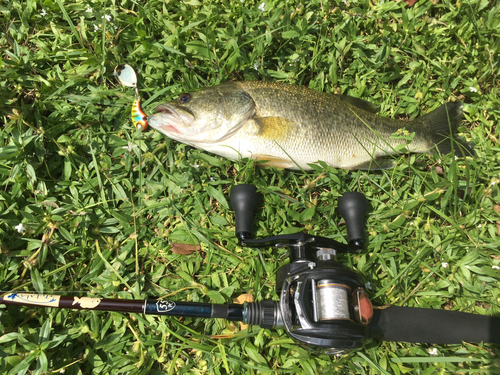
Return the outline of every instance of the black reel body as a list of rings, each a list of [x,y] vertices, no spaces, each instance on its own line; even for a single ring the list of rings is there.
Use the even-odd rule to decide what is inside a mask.
[[[303,233],[275,236],[262,239],[251,239],[255,203],[259,202],[254,185],[236,185],[231,192],[231,204],[236,214],[236,234],[241,246],[261,247],[266,246],[285,247],[289,249],[289,262],[278,269],[276,276],[277,291],[280,297],[279,302],[265,301],[267,308],[261,307],[254,313],[250,311],[247,322],[266,328],[285,328],[287,332],[295,341],[309,349],[317,349],[326,354],[337,354],[346,350],[359,348],[369,336],[368,324],[373,314],[372,306],[363,289],[363,282],[358,274],[341,266],[336,260],[337,252],[360,251],[364,242],[363,219],[366,209],[366,199],[361,193],[346,193],[339,202],[339,208],[348,225],[349,244],[343,244],[328,238],[313,236]]]
[[[366,305],[360,305],[359,301],[365,301],[358,296],[365,296],[362,283],[357,274],[341,267],[338,263],[330,261],[321,261],[317,262],[310,262],[303,268],[296,268],[294,273],[287,272],[287,265],[278,270],[278,278],[283,277],[285,272],[289,275],[284,279],[279,292],[280,296],[279,307],[283,324],[289,335],[299,343],[318,348],[329,354],[335,354],[350,349],[360,348],[367,337],[367,321],[360,316],[372,313],[365,311]]]

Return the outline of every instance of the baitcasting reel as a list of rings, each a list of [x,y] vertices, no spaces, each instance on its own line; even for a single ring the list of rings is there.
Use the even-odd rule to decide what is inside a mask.
[[[302,233],[276,236],[260,239],[252,239],[253,216],[258,203],[256,187],[252,185],[237,185],[231,190],[230,203],[235,212],[236,226],[236,235],[241,246],[258,247],[267,247],[271,246],[288,248],[290,262],[278,269],[276,277],[277,291],[280,297],[280,302],[268,301],[248,305],[248,312],[244,318],[245,323],[258,325],[264,328],[284,328],[293,339],[303,345],[317,348],[328,354],[336,354],[348,349],[359,348],[368,336],[367,326],[373,315],[372,305],[363,288],[364,285],[358,274],[345,268],[336,261],[336,253],[341,252],[360,252],[364,243],[364,218],[367,206],[366,199],[363,194],[353,192],[344,194],[339,201],[339,212],[346,222],[349,244],[343,244],[331,239]]]

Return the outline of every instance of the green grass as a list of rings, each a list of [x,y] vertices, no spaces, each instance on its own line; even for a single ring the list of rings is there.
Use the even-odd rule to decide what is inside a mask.
[[[240,248],[234,236],[234,216],[228,204],[228,192],[235,183],[254,183],[264,194],[264,202],[257,214],[257,236],[304,230],[345,242],[346,233],[336,211],[338,197],[348,190],[363,191],[370,201],[367,219],[368,246],[365,253],[340,257],[342,262],[364,274],[373,303],[448,309],[498,316],[500,305],[500,239],[495,222],[500,219],[493,206],[500,203],[500,89],[500,5],[488,0],[418,1],[412,8],[396,1],[265,1],[265,11],[258,10],[261,2],[219,1],[26,1],[1,1],[0,127],[0,289],[130,298],[171,295],[177,300],[227,302],[250,290],[256,300],[276,298],[274,277],[284,250]],[[371,173],[320,168],[308,173],[258,168],[250,161],[231,162],[172,141],[153,131],[135,133],[128,119],[134,90],[120,88],[112,75],[115,65],[128,62],[138,72],[144,112],[153,113],[155,106],[185,91],[233,79],[276,80],[364,98],[380,106],[383,116],[416,117],[451,99],[466,102],[463,135],[476,144],[476,159],[442,158],[442,175],[425,167],[438,162],[430,156],[400,158],[394,170]],[[238,325],[218,320],[164,318],[86,311],[9,307],[0,308],[0,373],[5,374],[162,374],[429,374],[456,373],[500,374],[499,346],[476,344],[438,346],[371,341],[361,350],[336,358],[316,355],[298,347],[282,332],[253,328],[241,332]],[[201,244],[201,253],[181,256],[171,252],[171,243]],[[15,229],[21,222],[27,230],[22,234]],[[437,348],[438,356],[430,356],[429,349]],[[228,335],[232,338],[214,338],[210,335]]]

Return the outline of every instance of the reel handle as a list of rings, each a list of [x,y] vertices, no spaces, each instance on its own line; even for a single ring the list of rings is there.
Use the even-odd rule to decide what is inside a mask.
[[[367,201],[364,195],[358,192],[347,192],[338,200],[339,208],[339,214],[345,219],[349,244],[354,247],[361,249],[363,246],[365,241],[364,228],[364,218],[367,208]]]
[[[242,242],[252,237],[253,223],[255,211],[259,201],[259,197],[256,191],[257,190],[256,186],[249,184],[239,184],[241,185],[236,185],[231,189],[230,196],[230,203],[232,208],[235,212],[235,221],[236,235],[239,241]]]

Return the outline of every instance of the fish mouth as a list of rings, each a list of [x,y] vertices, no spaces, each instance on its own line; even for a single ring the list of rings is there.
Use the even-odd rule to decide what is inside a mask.
[[[163,104],[156,107],[156,112],[159,113],[163,113],[171,115],[175,117],[173,111],[172,111],[170,106]]]
[[[156,127],[158,131],[159,130],[163,132],[181,134],[174,126],[169,123],[165,124],[162,120],[161,124],[155,124],[154,117],[157,115],[164,115],[171,116],[172,120],[177,121],[181,120],[175,110],[169,105],[165,104],[162,104],[156,107],[156,114],[149,118],[149,123],[152,127]],[[171,120],[167,122],[172,122]]]

